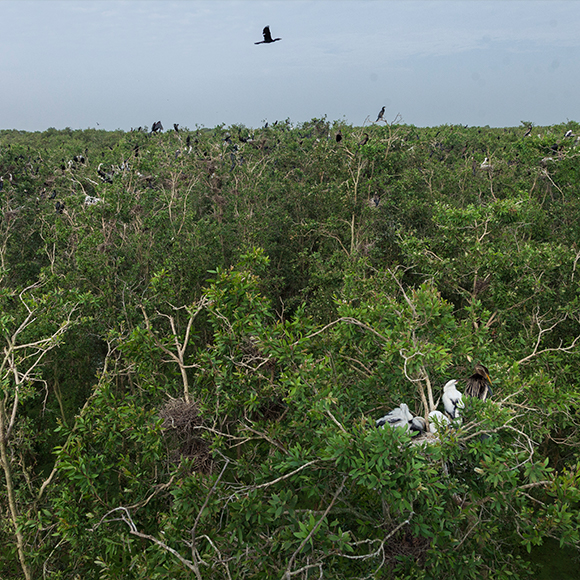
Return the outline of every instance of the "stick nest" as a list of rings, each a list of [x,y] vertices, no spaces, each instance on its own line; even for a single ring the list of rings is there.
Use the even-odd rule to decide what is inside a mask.
[[[168,448],[168,458],[171,463],[178,463],[184,458],[191,460],[193,464],[193,470],[202,473],[211,473],[213,464],[209,443],[200,436],[203,420],[200,414],[199,406],[194,401],[187,402],[182,399],[174,399],[167,402],[165,406],[160,410],[159,415],[163,420],[163,427]]]

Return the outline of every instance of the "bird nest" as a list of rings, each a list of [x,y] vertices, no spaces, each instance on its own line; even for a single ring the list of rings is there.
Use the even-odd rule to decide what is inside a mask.
[[[384,555],[388,568],[393,569],[394,565],[400,561],[401,557],[414,561],[420,566],[424,566],[426,562],[428,550],[430,546],[430,540],[424,537],[416,536],[409,532],[401,532],[394,537],[384,546]]]
[[[434,434],[430,432],[426,432],[412,438],[411,441],[411,445],[415,446],[418,445],[422,446],[440,443],[439,434]]]
[[[199,406],[193,401],[188,402],[182,399],[172,399],[160,410],[159,415],[163,420],[163,428],[168,450],[168,459],[170,463],[179,463],[183,458],[192,461],[193,470],[202,473],[211,473],[213,465],[209,443],[200,436],[203,420],[200,414]]]

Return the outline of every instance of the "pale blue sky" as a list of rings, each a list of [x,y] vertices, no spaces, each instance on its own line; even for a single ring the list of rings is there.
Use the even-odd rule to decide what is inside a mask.
[[[405,123],[423,126],[450,124],[513,126],[524,120],[540,125],[580,120],[580,1],[365,1],[307,0],[237,1],[151,1],[120,0],[14,1],[0,0],[0,129],[44,130],[49,127],[127,129],[161,120],[167,130],[174,122],[190,127],[240,123],[250,127],[288,118],[295,124],[321,116],[358,125],[374,120],[381,106],[386,105],[385,118],[392,120],[398,112]],[[266,24],[281,41],[268,45],[256,45]]]

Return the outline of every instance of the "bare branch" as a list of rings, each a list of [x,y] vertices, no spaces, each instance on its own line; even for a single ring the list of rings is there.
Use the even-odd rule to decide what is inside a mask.
[[[177,551],[153,536],[139,532],[127,508],[123,506],[121,506],[111,510],[104,515],[99,522],[92,528],[88,531],[95,531],[105,520],[112,513],[120,511],[121,513],[121,520],[125,522],[129,527],[130,533],[138,537],[152,541],[166,551],[173,555],[185,566],[196,574],[198,580],[202,580],[199,568],[195,563],[188,560],[182,556]],[[110,521],[120,521],[118,519]]]
[[[313,527],[307,536],[303,540],[297,549],[291,557],[288,563],[286,571],[282,578],[283,579],[289,579],[292,574],[291,570],[296,558],[306,544],[316,532],[326,517],[342,491],[349,476],[344,476],[342,481],[339,487],[335,493],[330,503],[323,514],[318,521]]]
[[[202,506],[199,511],[193,526],[191,530],[191,534],[192,540],[191,539],[192,549],[195,549],[196,534],[196,530],[204,510],[208,503],[211,496],[215,490],[225,471],[229,463],[230,462],[226,461],[221,471],[209,492],[208,493]]]
[[[306,463],[295,470],[272,481],[261,484],[257,486],[247,486],[240,489],[239,491],[251,491],[263,488],[268,487],[277,483],[294,475],[309,466],[321,461],[317,459]]]
[[[322,333],[331,327],[341,322],[346,322],[350,324],[358,326],[365,329],[374,334],[378,337],[385,342],[387,342],[387,338],[382,335],[373,328],[358,320],[354,318],[350,317],[341,317],[336,320],[329,323],[322,328],[315,332],[291,344],[290,346],[293,347],[299,344],[301,340],[304,340],[312,338]]]
[[[539,309],[536,309],[534,316],[538,330],[538,332],[533,350],[529,355],[517,361],[518,365],[524,364],[533,358],[547,352],[556,352],[569,353],[573,351],[580,340],[580,335],[576,336],[570,345],[566,347],[562,346],[563,341],[560,341],[560,347],[550,347],[539,350],[540,344],[544,335],[549,333],[554,330],[557,326],[568,318],[568,313],[558,319],[550,326],[546,328],[542,328],[542,319],[539,315]]]

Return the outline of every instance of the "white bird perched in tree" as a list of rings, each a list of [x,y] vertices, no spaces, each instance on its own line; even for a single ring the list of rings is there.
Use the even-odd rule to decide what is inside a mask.
[[[410,424],[413,419],[413,417],[405,403],[403,403],[398,407],[397,407],[381,418],[376,420],[376,427],[384,428],[387,423],[391,427],[403,427],[408,430],[410,429]]]
[[[460,414],[459,410],[464,408],[464,403],[462,399],[462,394],[456,389],[457,380],[451,380],[446,383],[443,390],[442,401],[447,415],[452,419],[458,418]]]
[[[416,431],[420,434],[424,433],[426,430],[426,422],[422,417],[418,416],[416,416],[410,421],[409,426],[410,430],[412,431]]]
[[[429,413],[429,431],[434,434],[437,433],[439,428],[443,428],[450,424],[450,419],[440,411],[434,410]]]
[[[405,403],[402,403],[399,407],[395,408],[386,415],[376,421],[376,426],[383,428],[387,424],[391,427],[400,427],[404,428],[408,431],[415,431],[423,434],[426,430],[426,421],[421,417],[413,417]]]
[[[481,164],[480,167],[480,169],[484,170],[488,170],[492,169],[492,167],[487,156]]]

